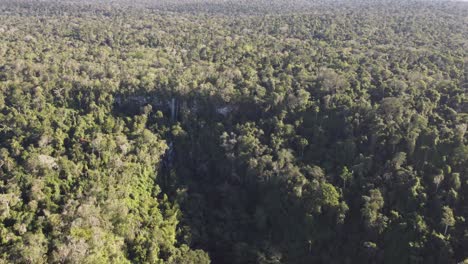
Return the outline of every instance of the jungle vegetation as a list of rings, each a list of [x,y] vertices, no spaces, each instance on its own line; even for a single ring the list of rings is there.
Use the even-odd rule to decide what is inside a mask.
[[[168,1],[130,0],[103,1],[1,0],[0,5],[0,263],[170,263],[175,264],[240,263],[422,263],[427,264],[468,262],[468,104],[466,95],[468,83],[468,2],[456,1],[259,0],[251,1],[193,0]]]

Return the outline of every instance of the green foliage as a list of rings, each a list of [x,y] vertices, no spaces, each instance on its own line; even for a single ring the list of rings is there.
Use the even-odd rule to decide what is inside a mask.
[[[0,263],[244,263],[458,263],[468,259],[467,231],[468,163],[466,89],[466,50],[468,5],[461,1],[308,1],[254,0],[239,4],[232,1],[90,1],[51,1],[7,0],[0,5]]]

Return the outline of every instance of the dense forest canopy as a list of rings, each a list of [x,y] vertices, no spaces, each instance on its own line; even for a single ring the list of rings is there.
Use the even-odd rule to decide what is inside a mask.
[[[468,2],[458,1],[411,1],[277,0],[231,1],[223,0],[137,1],[0,0],[0,263],[263,263],[468,263],[468,104],[466,94],[468,87]]]

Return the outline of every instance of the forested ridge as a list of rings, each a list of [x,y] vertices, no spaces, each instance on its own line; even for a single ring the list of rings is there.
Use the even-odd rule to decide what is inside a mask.
[[[468,105],[466,94],[468,87],[468,3],[459,1],[304,1],[262,0],[233,2],[221,0],[137,1],[62,1],[4,0],[0,2],[0,263],[166,263],[179,264],[228,263],[468,263]]]

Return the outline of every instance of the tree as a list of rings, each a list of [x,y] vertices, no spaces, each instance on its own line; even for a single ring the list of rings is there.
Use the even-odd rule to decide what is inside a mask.
[[[340,177],[343,181],[343,189],[346,189],[346,184],[347,182],[352,180],[353,176],[353,172],[350,172],[346,166],[344,166],[341,173],[340,172]]]
[[[448,228],[455,225],[455,220],[453,212],[451,208],[447,206],[444,206],[442,209],[442,217],[441,222],[444,226],[445,227],[444,234],[445,235],[447,234]]]
[[[444,179],[444,175],[442,170],[440,170],[438,174],[434,176],[434,177],[433,181],[436,186],[436,193],[438,189],[440,184]]]
[[[377,227],[379,231],[382,231],[385,226],[385,219],[380,212],[384,205],[384,200],[382,195],[379,189],[373,189],[369,191],[369,196],[363,196],[364,204],[363,209],[362,207],[361,212],[364,218],[365,222],[368,227]]]

